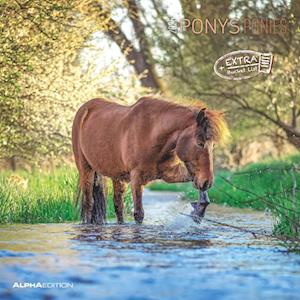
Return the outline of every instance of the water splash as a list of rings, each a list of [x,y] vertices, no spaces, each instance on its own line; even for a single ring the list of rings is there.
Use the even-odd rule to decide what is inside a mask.
[[[2,250],[0,258],[0,299],[84,299],[120,299],[120,295],[125,299],[165,299],[169,300],[190,299],[236,299],[251,300],[260,297],[264,299],[299,299],[300,277],[300,255],[284,253],[280,247],[272,241],[252,238],[253,236],[224,227],[210,224],[203,220],[200,226],[179,213],[191,214],[191,205],[181,200],[178,193],[157,193],[146,191],[144,196],[145,222],[142,226],[131,222],[121,226],[112,223],[106,226],[83,226],[75,224],[60,224],[10,225],[0,226],[0,246]],[[252,229],[263,228],[271,231],[272,221],[263,214],[247,210],[232,209],[210,204],[206,216]],[[12,289],[13,281],[24,282],[74,282],[74,289]]]

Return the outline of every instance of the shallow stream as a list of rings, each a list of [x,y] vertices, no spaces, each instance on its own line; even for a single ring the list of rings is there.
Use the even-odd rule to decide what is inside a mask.
[[[103,227],[85,226],[74,224],[0,225],[0,299],[129,299],[133,300],[152,299],[226,299],[230,300],[265,299],[300,299],[300,255],[288,253],[277,242],[264,238],[256,238],[252,235],[226,227],[214,225],[204,220],[200,225],[194,224],[191,219],[179,214],[183,212],[188,213],[191,209],[188,203],[180,200],[180,194],[145,191],[144,197],[145,221],[143,225],[128,223],[122,226],[111,224]],[[206,216],[221,221],[253,230],[270,232],[272,224],[270,217],[258,212],[220,207],[212,204],[207,209]],[[59,288],[30,288],[12,287],[16,282],[19,287],[27,283],[65,283]]]

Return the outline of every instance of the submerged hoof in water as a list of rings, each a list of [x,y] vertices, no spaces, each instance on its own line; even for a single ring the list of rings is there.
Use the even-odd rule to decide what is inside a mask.
[[[134,218],[136,223],[138,224],[142,224],[144,217],[144,212],[142,211],[138,211],[140,212],[134,212]]]

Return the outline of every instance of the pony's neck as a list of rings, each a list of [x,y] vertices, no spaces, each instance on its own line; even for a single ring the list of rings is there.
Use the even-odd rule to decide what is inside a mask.
[[[186,128],[194,124],[195,122],[195,116],[192,110],[187,107],[176,106],[174,109],[170,109],[167,111],[162,113],[164,119],[163,123],[164,125],[164,129],[167,131],[173,132],[177,131],[180,132],[184,130]]]

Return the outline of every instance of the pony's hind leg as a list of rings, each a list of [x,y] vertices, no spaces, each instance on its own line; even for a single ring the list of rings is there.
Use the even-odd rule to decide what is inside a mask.
[[[85,168],[83,172],[81,172],[80,177],[80,185],[83,193],[82,214],[81,212],[82,223],[90,224],[92,220],[92,211],[94,202],[93,197],[93,192],[94,174],[93,170],[89,168]]]
[[[114,198],[114,206],[118,224],[120,224],[124,223],[123,213],[124,203],[124,193],[126,189],[126,185],[124,182],[117,180],[113,180]]]

